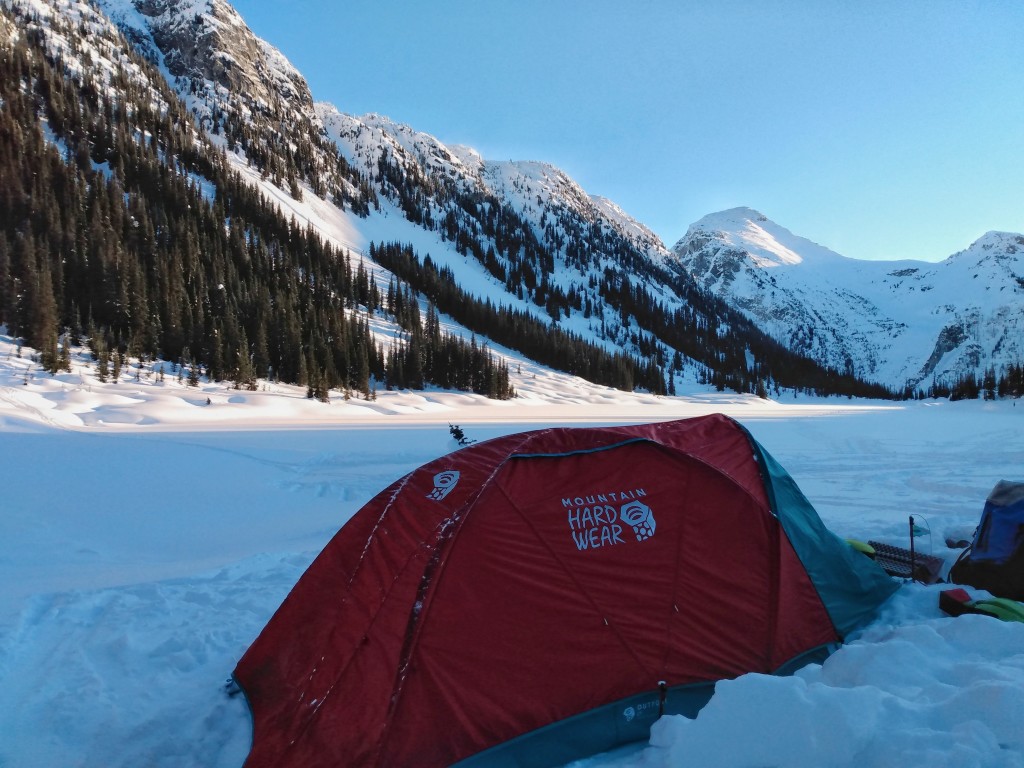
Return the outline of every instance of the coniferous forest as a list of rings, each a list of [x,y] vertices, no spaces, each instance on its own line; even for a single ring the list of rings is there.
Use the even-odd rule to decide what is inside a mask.
[[[782,387],[814,393],[886,398],[895,396],[888,388],[824,366],[789,349],[760,331],[755,324],[717,297],[700,289],[689,277],[658,266],[597,225],[585,231],[564,218],[558,231],[549,223],[539,238],[519,215],[497,199],[463,192],[452,182],[424,177],[413,168],[401,168],[385,154],[378,164],[377,185],[417,224],[436,231],[466,257],[476,259],[510,294],[542,308],[554,323],[576,310],[589,319],[603,315],[593,295],[617,313],[614,323],[601,320],[593,332],[611,343],[637,349],[639,356],[613,355],[558,328],[538,321],[525,312],[489,305],[470,308],[451,271],[433,266],[428,255],[421,259],[394,243],[370,252],[373,258],[437,302],[438,306],[464,324],[557,369],[575,373],[596,382],[627,389],[641,387],[660,394],[674,394],[673,377],[682,372],[684,357],[699,364],[698,379],[719,389],[763,395]],[[583,272],[600,260],[604,265],[599,278],[591,271],[588,291],[562,288],[550,279],[556,252],[564,252],[567,265]],[[668,285],[686,302],[683,308],[672,310],[647,285]],[[430,218],[432,203],[449,209],[443,219]],[[494,246],[483,249],[481,241],[493,240]]]
[[[455,183],[423,176],[383,155],[371,179],[358,174],[323,136],[287,133],[281,104],[249,124],[228,113],[199,121],[152,63],[120,38],[105,41],[114,54],[100,64],[81,45],[100,46],[96,31],[68,19],[50,18],[46,24],[68,43],[67,51],[54,47],[29,13],[0,5],[0,324],[40,353],[40,363],[51,372],[68,366],[70,346],[88,344],[102,380],[130,358],[169,361],[195,381],[202,375],[252,389],[260,377],[305,386],[309,396],[325,400],[333,389],[372,398],[376,388],[448,387],[502,399],[514,396],[507,368],[476,336],[513,349],[547,366],[619,389],[675,395],[675,378],[692,364],[697,380],[718,388],[765,395],[782,387],[823,394],[893,398],[897,393],[805,359],[762,333],[755,325],[684,275],[652,262],[608,230],[554,214],[539,232],[499,199],[461,190]],[[331,245],[315,230],[287,217],[233,169],[226,152],[243,150],[251,166],[299,199],[305,189],[363,217],[379,204],[378,193],[392,200],[408,218],[477,261],[520,306],[512,307],[464,292],[452,271],[402,243],[375,243],[364,259]],[[590,322],[594,342],[558,326],[574,313]],[[556,256],[587,285],[553,279]],[[474,335],[467,339],[444,331],[439,315],[446,314]],[[672,308],[651,286],[668,286],[683,303]],[[399,330],[386,339],[371,330],[377,317]],[[980,382],[978,389],[1010,390],[1011,384]]]
[[[367,267],[324,242],[315,232],[288,220],[229,168],[225,155],[197,131],[187,110],[167,86],[155,97],[149,89],[163,82],[155,71],[142,85],[125,71],[113,74],[114,100],[45,49],[42,35],[19,23],[26,32],[0,49],[0,323],[41,353],[41,365],[52,372],[67,364],[68,344],[88,343],[102,375],[128,357],[167,359],[191,371],[252,388],[258,376],[307,386],[310,395],[324,399],[331,388],[370,395],[378,382],[388,387],[421,387],[433,383],[502,398],[513,396],[506,369],[482,346],[421,325],[407,286],[392,284],[386,300]],[[385,347],[369,332],[372,313],[394,312],[395,296],[407,297],[402,333]],[[146,71],[151,65],[135,56],[130,65]]]

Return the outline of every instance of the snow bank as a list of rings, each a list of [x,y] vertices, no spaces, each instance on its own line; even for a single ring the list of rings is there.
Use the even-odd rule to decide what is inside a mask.
[[[738,419],[790,471],[829,527],[840,535],[905,543],[908,513],[932,530],[917,547],[951,559],[945,535],[970,535],[988,491],[1001,478],[1022,479],[1024,410],[1011,403],[859,404],[851,401],[773,402],[711,393],[670,399],[624,394],[532,366],[514,374],[522,398],[502,403],[453,392],[383,392],[377,401],[308,402],[300,390],[276,385],[252,394],[205,383],[198,389],[153,376],[100,385],[79,362],[75,373],[50,378],[7,344],[0,352],[0,447],[5,477],[0,510],[0,766],[25,767],[241,766],[248,749],[251,729],[244,700],[226,694],[223,681],[313,557],[359,507],[396,478],[455,447],[447,424],[460,424],[471,439],[481,440],[541,425],[653,421],[723,410]],[[938,612],[938,586],[901,588],[878,619],[828,660],[786,679],[751,675],[719,684],[714,699],[695,721],[668,716],[654,725],[650,743],[583,760],[576,768],[658,768],[683,765],[743,767],[768,766],[1022,766],[1024,755],[1024,626],[973,615],[951,619]]]

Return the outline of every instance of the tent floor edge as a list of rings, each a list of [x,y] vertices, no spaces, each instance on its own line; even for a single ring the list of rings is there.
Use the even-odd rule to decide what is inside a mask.
[[[452,768],[551,768],[632,743],[647,742],[651,724],[658,719],[661,708],[661,691],[656,687],[649,691],[625,698],[553,723],[521,735],[457,762]],[[714,681],[669,687],[663,714],[678,714],[693,718],[710,699],[714,691]]]
[[[514,738],[455,763],[451,768],[552,768],[634,743],[640,746],[649,740],[651,726],[662,714],[661,690],[655,689],[625,698],[556,722]],[[695,718],[712,697],[717,681],[670,686],[664,701],[663,714]],[[821,663],[840,647],[840,643],[829,643],[809,649],[786,662],[770,674],[787,677],[808,664]]]

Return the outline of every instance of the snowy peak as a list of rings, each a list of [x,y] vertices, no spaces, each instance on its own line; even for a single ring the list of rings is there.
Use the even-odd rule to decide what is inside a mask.
[[[571,228],[583,224],[620,237],[646,256],[658,260],[666,257],[668,253],[663,243],[653,232],[606,198],[590,195],[564,171],[548,163],[533,161],[498,161],[485,163],[485,177],[492,191],[507,201],[520,213],[526,217],[544,222],[551,217],[562,227]]]
[[[881,382],[895,388],[953,384],[972,374],[980,378],[985,370],[1019,363],[1024,349],[1024,255],[1024,235],[989,231],[968,248],[938,263],[908,261],[862,261],[847,258],[795,234],[750,208],[737,208],[703,217],[673,248],[680,269],[687,271],[702,287],[724,298],[783,344],[839,370]]]
[[[758,211],[749,208],[739,207],[705,216],[689,228],[686,234],[672,249],[685,262],[689,256],[703,251],[711,246],[722,251],[731,258],[744,257],[757,267],[766,268],[797,265],[805,262],[812,263],[828,262],[842,257],[832,251],[793,233],[772,221]]]
[[[648,228],[629,215],[613,202],[605,198],[588,194],[578,183],[562,170],[549,163],[534,161],[497,161],[485,163],[485,175],[492,191],[512,203],[519,212],[529,216],[543,216],[544,211],[567,214],[577,220],[600,226],[614,231],[650,256],[659,257],[668,254],[661,240]]]
[[[99,6],[143,55],[160,68],[168,82],[189,107],[195,119],[232,156],[260,172],[262,178],[300,200],[302,193],[300,182],[305,181],[318,196],[365,213],[373,197],[367,185],[343,163],[334,144],[328,140],[314,110],[313,99],[305,79],[278,49],[256,36],[226,0],[97,0]]]
[[[547,163],[535,161],[499,161],[487,163],[484,169],[493,191],[509,200],[518,200],[519,206],[523,210],[554,203],[568,207],[578,212],[590,207],[590,199],[579,185],[561,170]]]
[[[371,177],[379,174],[381,161],[395,162],[404,174],[417,174],[425,178],[447,179],[455,182],[479,184],[483,164],[478,155],[464,147],[455,151],[432,136],[378,114],[369,114],[357,117],[340,112],[334,105],[322,102],[315,105],[316,116],[347,161]]]
[[[986,251],[994,249],[1000,249],[1010,253],[1017,253],[1024,249],[1024,235],[1017,233],[994,231],[989,231],[983,235],[970,246],[968,250],[982,250]]]
[[[986,233],[964,250],[950,256],[946,261],[953,263],[969,263],[997,274],[1001,273],[1013,278],[1020,278],[1024,272],[1024,235],[1017,233],[991,231]]]

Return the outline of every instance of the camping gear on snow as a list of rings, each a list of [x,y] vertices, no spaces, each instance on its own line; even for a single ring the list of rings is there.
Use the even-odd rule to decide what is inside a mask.
[[[925,584],[931,584],[940,581],[940,574],[945,561],[940,558],[893,545],[872,540],[868,542],[872,550],[873,559],[890,575],[897,578],[912,579]]]
[[[994,598],[975,600],[962,588],[940,591],[939,602],[940,609],[949,615],[955,617],[970,613],[992,616],[1004,621],[1024,622],[1024,603],[1019,602],[1004,598]]]
[[[343,526],[305,573],[233,672],[251,707],[255,732],[247,768],[303,766],[550,766],[648,737],[650,724],[662,713],[694,715],[712,694],[715,681],[753,672],[785,673],[824,657],[850,632],[866,623],[899,584],[828,531],[789,475],[738,423],[720,414],[693,419],[638,426],[540,429],[477,443],[424,465],[386,488]]]
[[[866,542],[857,539],[849,538],[845,538],[846,543],[856,551],[873,560],[877,559],[876,558],[875,548]]]
[[[1001,480],[995,486],[986,501],[978,527],[971,543],[950,570],[948,581],[987,590],[997,596],[1014,600],[1024,600],[1024,483]]]

